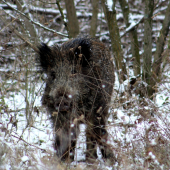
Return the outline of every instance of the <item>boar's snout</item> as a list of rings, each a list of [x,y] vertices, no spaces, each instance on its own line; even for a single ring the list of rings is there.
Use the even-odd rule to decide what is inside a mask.
[[[55,105],[55,109],[58,111],[67,111],[71,110],[72,95],[70,94],[59,94],[56,96]]]

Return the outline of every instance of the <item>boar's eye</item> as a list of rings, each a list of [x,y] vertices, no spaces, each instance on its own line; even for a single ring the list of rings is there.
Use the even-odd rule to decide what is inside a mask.
[[[74,68],[71,72],[71,74],[76,74],[77,72]]]
[[[55,77],[55,72],[53,71],[52,70],[51,75],[51,76],[54,81]]]

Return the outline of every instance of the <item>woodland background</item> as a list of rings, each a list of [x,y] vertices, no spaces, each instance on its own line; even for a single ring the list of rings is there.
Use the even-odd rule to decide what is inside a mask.
[[[170,169],[170,102],[170,69],[169,65],[170,57],[170,40],[169,36],[170,20],[170,0],[62,0],[16,0],[0,0],[0,107],[0,169],[91,169],[158,169]],[[41,42],[47,43],[48,45],[61,44],[71,38],[73,38],[80,34],[89,35],[97,38],[104,42],[111,52],[114,61],[116,78],[110,111],[110,116],[108,122],[108,129],[110,132],[110,142],[113,146],[113,151],[118,161],[113,167],[109,167],[102,159],[100,153],[98,153],[99,157],[94,165],[90,165],[85,162],[85,138],[84,133],[85,125],[81,126],[81,132],[77,146],[76,151],[77,156],[74,162],[70,164],[59,164],[56,157],[52,146],[53,142],[53,130],[45,109],[41,105],[41,97],[43,92],[45,75],[42,75],[41,71],[37,70],[35,60],[37,45]]]

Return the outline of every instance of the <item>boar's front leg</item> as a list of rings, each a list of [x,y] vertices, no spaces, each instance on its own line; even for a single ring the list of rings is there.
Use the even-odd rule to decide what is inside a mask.
[[[58,158],[59,158],[63,161],[70,162],[74,161],[74,155],[76,143],[77,137],[79,134],[79,127],[78,125],[73,126],[72,127],[70,123],[68,123],[58,128],[56,128],[55,143],[55,150],[56,148]]]
[[[97,151],[96,146],[97,148],[96,143],[96,138],[93,133],[92,129],[91,129],[92,127],[88,125],[88,124],[87,122],[86,135],[86,148],[87,146],[86,151],[86,160],[89,162],[93,162],[91,163],[95,162],[95,161],[97,158]]]

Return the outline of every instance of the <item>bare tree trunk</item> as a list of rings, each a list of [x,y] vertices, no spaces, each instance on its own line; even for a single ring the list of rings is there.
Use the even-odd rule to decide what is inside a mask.
[[[161,67],[160,69],[162,61],[162,57],[161,53],[162,54],[164,50],[164,46],[166,41],[166,38],[168,34],[170,25],[170,2],[169,4],[166,11],[165,18],[163,22],[162,28],[160,32],[160,35],[157,41],[156,48],[155,56],[154,57],[153,72],[155,78],[158,79],[159,79],[159,78],[161,71]]]
[[[137,32],[135,28],[133,29],[129,32],[129,34],[131,42],[132,58],[133,56],[134,61],[133,66],[134,74],[135,76],[140,74],[141,73],[140,70],[140,64],[141,66],[140,61],[139,48],[138,41]],[[131,26],[130,25],[129,18],[129,6],[126,0],[119,0],[119,4],[120,3],[124,18],[126,26],[127,27]]]
[[[69,38],[76,37],[79,33],[79,25],[78,20],[76,14],[76,12],[74,4],[74,0],[65,0],[65,4],[67,13],[68,24]]]
[[[102,4],[104,11],[105,17],[107,21],[109,31],[110,35],[111,43],[113,52],[115,59],[116,65],[118,72],[120,81],[121,80],[125,80],[126,78],[127,73],[126,68],[123,57],[123,53],[121,47],[121,42],[119,33],[119,29],[117,23],[116,16],[116,12],[114,7],[112,7],[112,10],[109,9],[107,4],[106,0],[102,0]]]
[[[154,5],[154,0],[145,0],[145,10],[144,27],[144,46],[143,63],[143,79],[148,85],[148,95],[151,96],[152,94],[152,87],[150,85],[151,81],[153,81],[153,79],[151,79],[151,67],[152,51],[152,20]]]
[[[93,8],[91,21],[90,26],[91,26],[90,31],[90,35],[93,37],[95,37],[96,32],[97,28],[97,24],[98,10],[98,6],[99,0],[92,0],[92,6]]]
[[[164,50],[164,46],[166,41],[166,38],[168,34],[170,25],[170,2],[169,4],[166,11],[165,18],[163,22],[162,28],[160,32],[160,35],[157,41],[156,48],[155,56],[154,57],[154,61],[152,69],[152,73],[153,81],[151,81],[151,87],[153,87],[157,84],[155,83],[160,81],[161,70],[162,72],[161,67],[161,65],[163,60],[163,56],[162,54]],[[155,92],[155,88],[150,89],[151,92],[149,93],[153,94]]]

